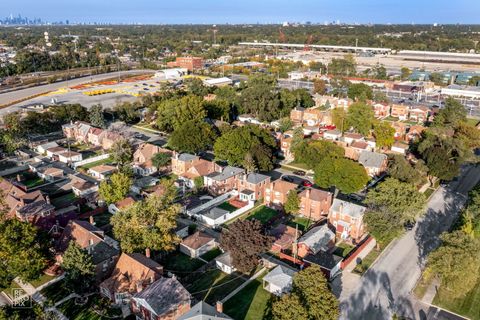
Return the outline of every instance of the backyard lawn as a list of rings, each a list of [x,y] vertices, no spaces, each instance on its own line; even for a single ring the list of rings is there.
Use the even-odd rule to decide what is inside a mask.
[[[207,261],[210,261],[214,259],[221,254],[222,254],[222,251],[218,248],[214,248],[201,256],[201,258]]]
[[[234,211],[238,210],[238,208],[232,205],[228,202],[227,201],[222,203],[217,207],[223,209],[230,212],[234,212]]]
[[[45,183],[45,181],[41,178],[37,176],[29,178],[29,179],[22,182],[27,188],[32,188],[38,186],[39,186]]]
[[[298,223],[298,229],[303,232],[304,231],[308,229],[313,223],[314,222],[309,219],[304,217],[297,216],[294,216],[287,224],[287,225],[295,228]]]
[[[362,261],[359,265],[358,263],[352,272],[363,275],[373,263],[383,250],[372,249],[370,252]]]
[[[180,252],[175,252],[168,255],[161,259],[160,264],[164,267],[165,271],[169,271],[175,273],[180,273],[177,275],[181,277],[187,275],[184,273],[188,273],[196,270],[205,264],[204,262],[198,259],[191,258],[188,256]]]
[[[87,170],[93,167],[100,165],[106,164],[112,162],[112,160],[110,157],[105,159],[96,161],[91,163],[86,164],[81,166],[80,168]]]
[[[71,291],[65,287],[65,280],[61,280],[41,290],[41,294],[43,295],[49,300],[53,302],[56,302],[62,299],[67,296],[71,293]]]
[[[447,292],[440,286],[436,296],[433,301],[433,304],[441,307],[469,318],[472,320],[480,320],[480,281],[478,281],[476,286],[462,298],[456,299],[451,298],[448,292]]]
[[[333,252],[334,254],[342,257],[345,258],[355,247],[344,242],[341,242],[341,243],[337,245],[334,252]]]
[[[73,201],[77,199],[74,193],[73,192],[69,192],[71,193],[68,193],[59,197],[53,198],[52,196],[51,201],[52,205],[53,205],[58,208],[66,207],[66,206],[70,205]]]
[[[240,274],[233,274],[229,275],[224,273],[217,269],[213,269],[200,276],[191,286],[187,287],[188,291],[193,294],[196,299],[201,300],[213,305],[225,297],[239,286],[245,281]]]
[[[108,212],[104,212],[104,213],[93,215],[94,221],[96,226],[100,228],[109,224],[110,224],[110,220],[112,216],[113,215]],[[89,218],[84,218],[86,219],[82,219],[82,220],[89,221]]]
[[[122,312],[120,308],[107,307],[108,303],[105,299],[98,296],[99,295],[95,295],[89,297],[87,302],[83,305],[77,305],[74,298],[67,301],[58,306],[58,309],[68,318],[74,320],[90,320],[117,319],[115,318],[121,319]],[[105,315],[103,316],[99,313],[101,312]],[[99,309],[98,313],[95,309]]]
[[[247,218],[248,220],[255,219],[259,220],[262,224],[265,224],[278,214],[279,213],[275,210],[265,206],[261,206],[250,214]]]
[[[47,274],[43,274],[37,279],[29,282],[29,283],[36,288],[54,279],[55,277],[56,276],[45,275]]]
[[[265,315],[269,313],[269,301],[273,296],[267,291],[263,289],[262,279],[265,274],[250,283],[244,288],[224,304],[224,312],[228,315],[237,320],[251,320],[262,319]]]

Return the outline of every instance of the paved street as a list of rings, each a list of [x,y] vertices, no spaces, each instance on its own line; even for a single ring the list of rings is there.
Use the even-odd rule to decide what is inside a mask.
[[[480,178],[480,167],[470,166],[464,171],[457,181],[452,182],[446,187],[440,187],[429,202],[426,215],[418,222],[415,228],[387,248],[372,267],[360,280],[356,288],[349,288],[347,294],[340,294],[342,319],[382,319],[390,319],[394,313],[412,319],[429,319],[454,319],[454,316],[419,302],[411,293],[420,276],[427,254],[439,245],[439,235],[450,227],[464,203],[468,192],[477,184]]]

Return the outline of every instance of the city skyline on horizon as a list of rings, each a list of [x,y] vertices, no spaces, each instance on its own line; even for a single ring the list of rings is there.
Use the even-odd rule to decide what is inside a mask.
[[[302,0],[296,3],[286,0],[256,2],[252,0],[247,0],[226,3],[219,0],[179,0],[174,3],[159,3],[149,0],[138,0],[134,2],[123,0],[117,0],[114,5],[91,0],[73,0],[66,2],[58,0],[45,0],[40,3],[34,0],[20,0],[15,2],[8,0],[2,6],[5,17],[21,15],[30,19],[38,18],[46,22],[64,21],[68,20],[72,23],[139,24],[242,24],[296,22],[311,22],[317,24],[336,22],[351,24],[453,24],[479,24],[476,12],[480,11],[480,2],[475,3],[471,0],[460,0],[453,2],[446,0],[429,0],[423,1],[405,0],[400,3],[394,0],[368,0],[360,2],[353,0],[326,0],[322,1]]]

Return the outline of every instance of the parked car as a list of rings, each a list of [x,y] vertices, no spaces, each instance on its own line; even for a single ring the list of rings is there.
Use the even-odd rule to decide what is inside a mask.
[[[282,176],[282,180],[289,182],[294,182],[294,179],[292,177],[288,176]]]
[[[415,226],[416,222],[414,221],[407,221],[406,223],[405,221],[404,227],[406,231],[408,231],[412,230]]]
[[[303,186],[306,187],[312,187],[313,185],[313,183],[307,180],[304,180],[302,183]]]
[[[293,171],[293,174],[300,176],[305,176],[306,174],[306,172],[305,171],[297,170],[298,171]]]

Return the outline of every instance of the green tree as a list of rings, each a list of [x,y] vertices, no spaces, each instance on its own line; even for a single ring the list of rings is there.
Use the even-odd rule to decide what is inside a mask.
[[[300,208],[300,199],[296,191],[292,190],[288,192],[286,201],[284,207],[285,212],[292,214],[298,213],[298,212]]]
[[[205,122],[198,122],[195,120],[186,122],[176,129],[174,130],[169,139],[168,144],[172,149],[180,152],[195,153],[205,150],[209,147],[212,146],[216,136],[210,125]]]
[[[104,200],[108,204],[115,203],[125,198],[129,191],[132,184],[131,178],[127,175],[123,173],[115,173],[107,180],[101,181],[99,188],[99,192],[100,198]]]
[[[346,120],[347,126],[352,128],[358,132],[363,135],[368,135],[375,121],[374,112],[371,106],[361,102],[356,102],[349,107]]]
[[[195,78],[190,78],[185,80],[185,82],[184,82],[186,86],[188,91],[195,95],[203,97],[209,93],[209,88],[204,85],[202,80],[199,78],[193,77]]]
[[[340,107],[341,108],[335,108],[331,110],[333,124],[335,125],[337,129],[343,132],[347,130],[348,129],[347,124],[347,113],[344,108]]]
[[[180,212],[181,207],[173,202],[176,192],[174,185],[165,185],[166,191],[164,195],[160,197],[157,196],[149,197],[142,201],[137,202],[125,210],[119,212],[111,218],[111,222],[115,238],[119,240],[123,251],[130,253],[135,251],[148,249],[162,251],[169,251],[174,250],[179,241],[174,231],[177,224],[176,219]]]
[[[185,122],[193,120],[199,122],[203,121],[207,114],[204,104],[203,98],[195,95],[189,95],[181,97],[175,97],[160,102],[157,107],[158,116],[157,117],[157,127],[161,130],[171,132],[184,124]]]
[[[26,281],[30,281],[36,279],[41,275],[43,270],[47,267],[47,252],[46,245],[48,244],[46,240],[42,238],[36,227],[29,223],[25,222],[21,222],[16,219],[8,219],[0,224],[0,259],[2,268],[0,270],[0,286],[5,288],[9,286],[11,281],[17,276]]]
[[[389,148],[394,144],[395,140],[394,138],[395,130],[388,122],[378,121],[380,122],[375,123],[374,126],[374,131],[373,133],[375,137],[377,146]]]
[[[262,171],[269,171],[273,166],[273,151],[276,146],[276,143],[272,136],[264,129],[254,125],[246,125],[248,126],[239,127],[225,133],[216,140],[213,148],[217,159],[226,160],[231,165],[243,165],[246,154],[250,152],[255,162],[257,168]]]
[[[92,256],[84,249],[83,249],[73,241],[70,241],[69,245],[62,257],[61,267],[66,272],[65,279],[67,286],[73,291],[80,294],[90,291],[95,281],[95,266],[92,261]]]
[[[365,203],[375,210],[383,210],[391,214],[400,216],[402,222],[413,221],[421,214],[422,214],[426,204],[426,200],[424,194],[418,192],[415,186],[409,183],[399,181],[393,178],[388,178],[383,182],[378,184],[376,188],[369,191],[365,200]]]
[[[273,238],[264,234],[262,225],[257,219],[249,220],[244,220],[238,219],[230,225],[227,231],[223,231],[220,239],[221,247],[230,252],[233,262],[233,264],[239,271],[247,273],[251,271],[256,267],[259,255],[261,253],[268,251],[273,242]]]
[[[439,73],[434,72],[429,75],[429,80],[433,82],[434,84],[438,86],[442,86],[445,85],[444,78],[444,76],[440,73]]]
[[[376,239],[378,247],[382,247],[386,245],[395,238],[401,235],[404,231],[402,218],[398,215],[394,215],[384,211],[368,211],[364,216],[364,220],[366,227],[367,231]]]
[[[389,158],[388,172],[391,177],[403,182],[407,182],[413,184],[415,184],[421,176],[421,173],[417,172],[413,166],[408,162],[403,155],[398,154],[394,154]]]
[[[300,318],[289,318],[292,319],[315,319],[336,320],[340,315],[339,304],[337,298],[329,289],[327,281],[320,267],[316,265],[313,265],[296,273],[293,278],[292,292],[281,299],[274,302],[272,306],[272,314],[274,319],[286,319],[285,314],[281,316],[280,312],[283,311],[295,316],[300,316]]]
[[[368,99],[368,100],[372,100],[373,98],[373,91],[371,87],[363,83],[359,83],[355,84],[351,84],[348,88],[348,90],[347,94],[350,99],[355,100],[360,100],[364,101]]]
[[[467,112],[465,107],[459,102],[453,98],[451,96],[445,100],[445,107],[441,109],[437,114],[434,119],[434,126],[441,127],[454,127],[458,126],[462,122],[466,122],[467,116]]]
[[[89,120],[92,126],[98,127],[101,128],[106,128],[106,123],[104,117],[102,104],[96,104],[91,107],[89,111]]]
[[[333,58],[328,66],[328,70],[330,74],[342,76],[354,76],[356,73],[356,63],[354,58],[352,54],[347,54],[343,59]]]
[[[279,125],[278,130],[283,133],[289,130],[293,127],[293,121],[288,117],[284,117],[279,120]]]
[[[402,67],[401,70],[401,79],[403,80],[407,80],[411,74],[413,72],[410,69],[406,67]]]
[[[449,295],[456,299],[464,296],[473,289],[479,280],[480,272],[479,268],[480,264],[480,245],[478,239],[473,239],[468,235],[461,231],[455,231],[451,233],[445,233],[441,235],[442,245],[434,251],[428,256],[427,265],[428,270],[440,279],[442,289],[447,291]]]
[[[194,178],[194,185],[196,190],[202,190],[204,186],[204,178],[201,176]]]
[[[129,141],[128,140],[124,138],[120,138],[114,142],[110,150],[110,154],[112,158],[113,161],[119,165],[117,166],[124,166],[131,162],[133,159],[133,153],[132,148]]]
[[[295,161],[306,164],[310,168],[312,169],[326,157],[333,158],[340,158],[345,156],[345,150],[341,147],[330,141],[322,140],[304,140],[291,150],[293,151],[295,157]]]
[[[171,156],[169,153],[163,152],[159,152],[155,154],[154,154],[151,160],[153,165],[158,169],[159,169],[168,165],[171,161]]]
[[[314,180],[317,185],[321,187],[326,188],[334,186],[344,193],[351,193],[356,192],[363,188],[369,180],[369,178],[363,166],[352,160],[344,158],[335,158],[325,157],[317,166],[314,171]]]

